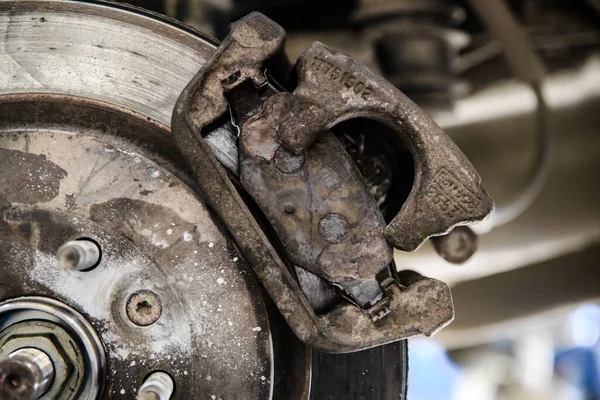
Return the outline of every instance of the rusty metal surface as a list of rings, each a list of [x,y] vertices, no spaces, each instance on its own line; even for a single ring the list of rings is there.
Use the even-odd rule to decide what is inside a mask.
[[[222,219],[291,328],[300,339],[320,350],[331,352],[349,352],[372,347],[418,334],[433,334],[453,319],[452,297],[447,286],[441,282],[423,277],[411,281],[402,286],[392,279],[383,285],[386,297],[367,311],[345,301],[326,315],[316,315],[286,265],[269,242],[252,214],[238,193],[227,173],[219,163],[202,137],[204,129],[227,115],[226,95],[240,89],[249,78],[259,96],[264,101],[270,89],[264,87],[262,64],[275,54],[283,42],[283,30],[260,14],[253,13],[234,24],[231,33],[212,57],[182,93],[175,108],[172,121],[172,130],[176,143],[204,194],[208,204]],[[284,174],[300,173],[306,162],[306,154],[293,154],[281,149],[273,139],[260,140],[265,127],[273,127],[274,120],[260,121],[260,112],[247,107],[237,107],[236,112],[242,116],[241,132],[242,140],[248,125],[252,123],[254,115],[260,128],[250,134],[258,134],[257,141],[249,144],[261,154],[268,154],[273,161],[272,169]],[[324,235],[330,244],[344,240],[345,219],[336,216],[317,223],[318,231],[314,234]],[[273,109],[265,114],[277,114],[277,109],[285,108],[287,95],[271,95],[269,101]],[[280,212],[289,215],[299,210],[295,204],[283,201]],[[207,99],[215,99],[222,97],[215,107],[204,108],[204,113],[199,114]],[[247,43],[248,37],[267,39],[262,42]],[[384,266],[371,267],[370,273],[381,270]],[[241,38],[238,32],[244,32],[245,37]],[[257,54],[262,57],[262,62],[258,62]],[[366,191],[363,181],[359,186]],[[321,143],[328,143],[326,138]]]
[[[280,146],[277,137],[277,123],[287,114],[290,94],[281,93],[272,96],[264,102],[260,112],[246,121],[241,127],[240,140],[240,180],[243,187],[258,203],[277,233],[288,256],[293,263],[331,282],[343,285],[352,281],[371,279],[392,261],[392,251],[383,234],[385,223],[377,205],[353,163],[336,138],[330,133],[299,156],[295,156]],[[301,159],[292,166],[295,159]]]
[[[402,133],[414,159],[416,174],[413,189],[400,211],[386,228],[386,237],[396,248],[406,251],[416,250],[428,237],[444,234],[457,225],[483,220],[493,210],[493,203],[480,184],[480,177],[467,159],[458,148],[426,114],[390,83],[373,73],[363,65],[342,54],[337,53],[320,43],[316,42],[299,57],[298,67],[299,83],[292,96],[292,104],[286,118],[278,125],[279,139],[284,147],[295,154],[303,152],[325,131],[343,120],[359,117],[367,117],[381,122]]]
[[[231,90],[244,81],[249,80],[257,87],[267,85],[267,79],[261,68],[265,60],[271,58],[282,50],[284,42],[284,30],[276,24],[269,24],[267,18],[254,13],[255,18],[247,18],[232,25],[232,31],[228,45],[220,45],[200,71],[186,87],[181,96],[193,97],[195,101],[187,104],[186,112],[187,120],[196,130],[201,131],[208,123],[213,122],[214,115],[222,115],[228,110],[227,101],[223,93]],[[244,58],[239,57],[240,52],[244,54]],[[176,108],[175,113],[182,112]]]
[[[117,152],[139,168],[147,165],[144,158],[135,157],[141,152],[159,167],[177,172],[177,177],[158,190],[150,185],[164,180],[151,177],[157,170],[113,169],[107,182],[119,177],[117,184],[96,187],[97,182],[94,178],[84,196],[72,196],[79,186],[67,178],[61,181],[58,196],[43,206],[64,206],[72,216],[87,212],[76,208],[81,201],[90,202],[97,196],[103,201],[88,210],[96,221],[110,221],[110,230],[131,239],[137,244],[181,239],[185,231],[209,217],[225,238],[227,234],[221,224],[208,212],[192,179],[182,171],[179,155],[168,130],[174,103],[184,87],[214,51],[215,41],[172,20],[120,4],[49,1],[1,1],[0,9],[0,81],[1,102],[16,101],[14,93],[32,93],[31,103],[22,103],[17,107],[3,104],[0,114],[14,134],[5,143],[21,146],[17,150],[24,151],[31,137],[20,131],[27,121],[33,129],[49,130],[46,142],[60,149],[60,162],[47,157],[50,162],[68,171],[76,163],[78,172],[84,175],[95,167],[94,148],[86,145],[97,140],[109,142],[102,156],[110,156]],[[194,307],[194,314],[206,314],[205,337],[213,337],[209,342],[195,342],[211,360],[213,353],[222,354],[239,349],[238,355],[215,359],[214,364],[235,374],[227,374],[232,387],[249,396],[246,385],[236,383],[249,377],[243,370],[255,364],[241,353],[251,352],[255,343],[237,342],[229,334],[230,322],[235,326],[261,312],[262,293],[256,290],[256,279],[231,240],[227,239],[228,252],[222,251],[216,241],[211,249],[208,241],[202,250],[210,249],[216,257],[197,261],[202,266],[213,265],[202,270],[207,279],[187,283],[185,276],[176,283],[187,286],[198,297],[210,289],[218,291],[218,295],[207,297]],[[273,374],[255,375],[253,384],[280,394],[278,398],[302,398],[310,389],[310,359],[303,363],[290,361],[276,366]],[[106,395],[111,397],[134,398],[136,385],[146,372],[121,374],[123,370],[142,371],[158,364],[143,364],[141,352],[135,360],[112,362],[110,371],[129,385],[121,388],[117,382]],[[259,346],[268,336],[290,331],[284,323],[271,324],[269,314],[269,324],[255,323],[239,327],[245,337],[255,337]],[[98,106],[106,112],[92,120],[81,118],[76,106],[60,102],[53,105],[52,96],[38,96],[38,93],[76,95],[79,101],[92,107]],[[187,396],[181,390],[187,381],[205,385],[207,391],[220,385],[218,376],[210,374],[210,381],[189,369],[181,368],[176,371],[178,390],[175,396]],[[23,269],[34,262],[25,255],[32,250],[22,240],[7,242],[4,237],[15,233],[12,229],[0,232],[0,256],[23,254]],[[292,335],[286,335],[277,346],[291,361],[306,358],[307,347]],[[227,143],[218,135],[230,133],[227,127],[215,127],[205,140],[214,144],[212,150],[237,164],[237,158],[227,158]],[[237,281],[228,279],[230,268],[239,270],[251,286],[243,297],[232,296],[228,289]],[[179,224],[172,234],[146,235],[145,227],[152,230],[155,219],[164,219]],[[51,180],[47,191],[37,191],[37,181],[17,182],[24,188],[25,183],[35,184],[29,196],[35,201],[53,196]],[[113,148],[111,134],[117,131],[127,143],[128,157]],[[66,124],[76,132],[83,145],[71,147],[75,140],[58,134]],[[27,275],[10,272],[0,280],[26,285]],[[116,189],[127,181],[131,186],[117,197],[137,197],[135,201],[114,198]],[[53,296],[53,292],[36,284],[29,292]],[[128,130],[119,129],[119,123],[133,113]],[[165,252],[162,261],[169,263],[171,250],[157,249],[156,254]],[[11,204],[0,195],[0,210],[10,209]],[[40,160],[45,148],[31,147]],[[187,242],[180,240],[175,246],[184,253]],[[235,308],[218,307],[221,299],[228,304],[235,303]],[[27,226],[22,225],[18,233],[27,237]],[[206,396],[221,396],[227,387]],[[56,249],[44,247],[44,252],[51,256]],[[226,268],[217,261],[219,254],[224,257]],[[219,335],[217,321],[224,325],[223,333]],[[179,251],[171,259],[182,262]],[[85,131],[81,132],[80,121],[86,121]],[[51,163],[39,163],[50,171]],[[226,284],[214,284],[220,276]],[[110,340],[119,340],[107,330]],[[212,282],[209,288],[198,282]],[[202,308],[202,301],[206,301],[209,308]],[[164,369],[176,365],[163,363]],[[149,184],[134,180],[149,179]],[[173,201],[178,205],[164,208]],[[227,309],[230,321],[223,314]],[[62,116],[58,122],[53,114]],[[196,362],[205,361],[200,355]]]
[[[103,16],[96,19],[99,7],[58,2],[2,2],[0,16],[13,30],[7,32],[12,47],[0,54],[7,67],[2,74],[4,91],[47,92],[66,92],[94,99],[110,99],[113,103],[139,110],[153,120],[143,125],[157,141],[145,144],[166,153],[177,154],[164,130],[165,116],[170,114],[168,97],[161,92],[173,93],[167,86],[149,90],[152,76],[164,77],[178,87],[182,82],[164,71],[153,71],[150,67],[160,59],[178,54],[185,55],[183,71],[177,74],[178,79],[197,70],[212,51],[197,44],[191,36],[170,34],[166,54],[152,53],[141,56],[146,50],[134,47],[141,37],[158,44],[166,28],[155,22],[148,29],[131,15],[125,17],[117,12],[98,12]],[[452,318],[450,293],[444,283],[428,279],[402,284],[386,286],[388,300],[368,313],[349,303],[342,304],[332,312],[320,317],[315,315],[293,277],[268,241],[251,213],[242,201],[225,172],[202,139],[202,126],[196,125],[191,129],[182,117],[182,110],[176,107],[173,120],[175,137],[198,184],[186,181],[196,187],[223,220],[299,338],[325,351],[342,352],[375,346],[414,334],[434,332]],[[88,212],[97,220],[110,221],[105,237],[122,235],[145,249],[170,238],[148,236],[138,229],[148,224],[147,217],[165,202],[147,205],[148,200],[158,201],[160,193],[151,186],[136,187],[132,182],[129,194],[137,199],[115,197],[110,184],[87,196],[67,196],[59,190],[59,195],[43,205],[47,208],[57,204],[72,215]],[[195,115],[201,122],[211,123],[226,116],[227,107],[223,108],[223,80],[228,91],[249,77],[260,87],[266,82],[261,68],[262,57],[276,53],[283,44],[280,29],[261,29],[249,23],[239,41],[241,45],[234,53],[217,52],[213,57],[228,61],[230,74],[217,70],[213,81],[206,87],[200,82],[198,97],[207,90],[218,90],[215,104],[202,104]],[[79,50],[70,49],[66,46],[45,46],[48,63],[37,64],[16,46],[19,38],[42,42],[53,29],[63,34],[62,27],[74,21],[83,26],[81,36],[94,47],[80,46],[72,36],[55,36],[57,42],[76,46]],[[124,69],[115,76],[99,76],[98,71],[106,71],[111,68],[99,64],[83,73],[75,67],[83,65],[71,57],[79,51],[93,63],[106,54],[113,54],[115,65],[124,65]],[[318,224],[320,233],[331,242],[344,241],[344,219],[333,216]],[[24,235],[26,240],[5,245],[7,249],[16,244],[26,254],[31,241],[38,237],[27,234],[40,228],[39,224],[29,228],[23,224],[15,223],[10,225],[12,236]],[[96,120],[94,137],[98,138],[116,128],[118,124],[114,116],[124,110],[103,104],[114,113],[109,118]],[[107,20],[115,18],[121,38],[124,32],[132,32],[131,37],[124,37],[122,46],[114,46],[117,42]],[[64,227],[55,234],[64,234],[85,228],[95,232],[93,224],[89,226],[85,219],[73,222],[76,227]],[[290,171],[298,167],[298,158],[285,157],[276,164],[281,170]],[[54,216],[34,214],[34,219],[45,219],[56,226],[67,217],[63,214]],[[79,208],[81,200],[88,203],[99,193],[104,197],[95,207]],[[236,77],[235,55],[246,54],[244,67]],[[104,29],[108,43],[96,41],[98,29]],[[110,172],[112,177],[125,179],[127,173],[103,170],[103,175]],[[217,383],[212,374],[210,379],[202,374],[206,381],[206,390]],[[1,198],[2,209],[9,210],[15,205]],[[175,214],[185,214],[184,222],[189,220],[188,210],[182,206]],[[49,290],[40,283],[32,290],[47,294]],[[123,361],[111,364],[116,369],[128,367]],[[143,81],[138,80],[131,72],[142,70]],[[137,158],[143,166],[145,159],[129,154],[134,163]],[[235,301],[240,311],[239,298],[232,296],[226,301]],[[134,382],[136,377],[118,377]],[[171,212],[162,212],[162,216],[173,217]],[[77,7],[85,9],[84,13],[77,14]],[[186,246],[184,240],[172,245]],[[118,388],[113,385],[110,389],[114,395]],[[232,386],[236,384],[231,378],[226,384]],[[62,168],[64,161],[53,162]],[[153,160],[166,167],[163,160]],[[49,284],[61,280],[44,280]],[[28,113],[39,117],[44,113]],[[430,305],[439,302],[439,309]],[[267,46],[260,50],[266,38]],[[63,149],[70,148],[62,142]],[[195,204],[191,199],[186,205]],[[19,28],[24,35],[18,36]]]

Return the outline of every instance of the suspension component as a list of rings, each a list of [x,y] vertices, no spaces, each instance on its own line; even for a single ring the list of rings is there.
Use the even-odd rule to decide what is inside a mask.
[[[468,35],[455,27],[462,23],[466,12],[453,1],[441,0],[361,0],[358,5],[354,18],[373,45],[375,57],[384,76],[422,107],[429,110],[446,109],[452,106],[456,93],[462,89],[463,84],[457,80],[453,65],[460,49],[468,45],[470,39]]]

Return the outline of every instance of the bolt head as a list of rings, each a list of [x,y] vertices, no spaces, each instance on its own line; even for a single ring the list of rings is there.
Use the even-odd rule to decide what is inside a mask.
[[[5,358],[11,353],[21,348],[34,347],[44,352],[52,361],[55,370],[52,386],[48,392],[60,397],[61,393],[69,393],[77,390],[83,379],[83,375],[73,373],[77,370],[84,371],[83,359],[77,346],[73,347],[69,335],[63,329],[48,322],[37,321],[33,322],[25,321],[11,326],[0,334],[0,359]]]
[[[141,326],[148,326],[154,324],[160,317],[162,313],[162,306],[160,298],[153,292],[148,290],[141,290],[129,296],[126,305],[126,314],[130,321],[136,325]]]
[[[449,233],[445,235],[432,238],[432,240],[434,247],[440,256],[449,262],[455,264],[462,264],[471,258],[476,251],[478,246],[478,239],[476,234],[469,228],[465,226],[458,226]]]
[[[286,203],[284,206],[284,209],[287,214],[292,214],[295,212],[296,208],[294,204],[290,203]]]
[[[0,398],[7,400],[28,400],[34,396],[35,377],[33,371],[21,363],[11,360],[5,360],[0,363]]]

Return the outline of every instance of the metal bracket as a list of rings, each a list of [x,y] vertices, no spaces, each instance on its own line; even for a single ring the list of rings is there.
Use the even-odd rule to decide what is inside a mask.
[[[479,178],[464,156],[432,121],[397,90],[348,57],[336,55],[319,43],[310,47],[299,62],[300,84],[293,93],[278,93],[264,84],[263,64],[281,50],[285,35],[282,28],[261,14],[253,13],[232,25],[230,34],[181,94],[173,112],[172,129],[175,141],[209,205],[223,221],[273,300],[297,336],[306,343],[322,351],[347,352],[369,348],[419,334],[432,334],[453,320],[452,298],[447,284],[421,276],[402,286],[393,280],[383,285],[386,298],[368,309],[344,301],[326,315],[316,315],[292,274],[272,245],[202,136],[203,129],[216,122],[228,112],[226,96],[248,81],[263,92],[261,100],[240,125],[240,182],[261,208],[275,229],[288,257],[295,263],[341,286],[356,299],[381,298],[381,289],[374,276],[391,263],[391,247],[384,237],[385,224],[359,173],[333,136],[327,133],[316,140],[320,133],[343,119],[361,115],[374,118],[403,130],[409,138],[418,171],[416,188],[397,218],[386,230],[387,237],[400,247],[413,248],[430,235],[444,233],[454,225],[482,217],[486,208],[491,210],[491,202],[479,188]],[[465,209],[447,202],[447,198],[459,200]],[[327,72],[321,67],[326,61],[333,66]],[[329,72],[339,77],[332,80]],[[426,221],[433,216],[434,224]]]

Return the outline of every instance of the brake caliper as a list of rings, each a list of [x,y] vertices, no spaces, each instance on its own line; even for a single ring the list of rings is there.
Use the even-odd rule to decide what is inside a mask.
[[[450,290],[443,282],[411,273],[399,282],[393,261],[393,247],[407,251],[416,250],[428,237],[445,234],[455,226],[485,219],[494,205],[480,185],[480,178],[465,156],[432,120],[396,88],[361,64],[315,41],[297,61],[298,85],[292,93],[275,91],[268,83],[264,69],[267,62],[281,54],[286,34],[281,27],[261,14],[253,13],[233,24],[229,35],[182,93],[175,107],[172,122],[173,135],[207,202],[223,221],[288,323],[299,338],[317,349],[332,352],[356,351],[420,334],[431,335],[452,321],[454,315]],[[401,209],[388,226],[354,163],[329,129],[341,121],[357,117],[369,118],[385,124],[401,133],[414,158],[416,175],[411,193]],[[281,257],[273,247],[230,177],[211,149],[211,140],[205,135],[231,113],[235,114],[237,133],[236,154],[228,167],[238,178],[243,190],[260,209],[273,229],[286,256]],[[311,290],[320,290],[317,285],[305,284],[311,279],[337,287],[346,299],[318,315]],[[290,263],[296,268],[303,288],[294,276]]]

